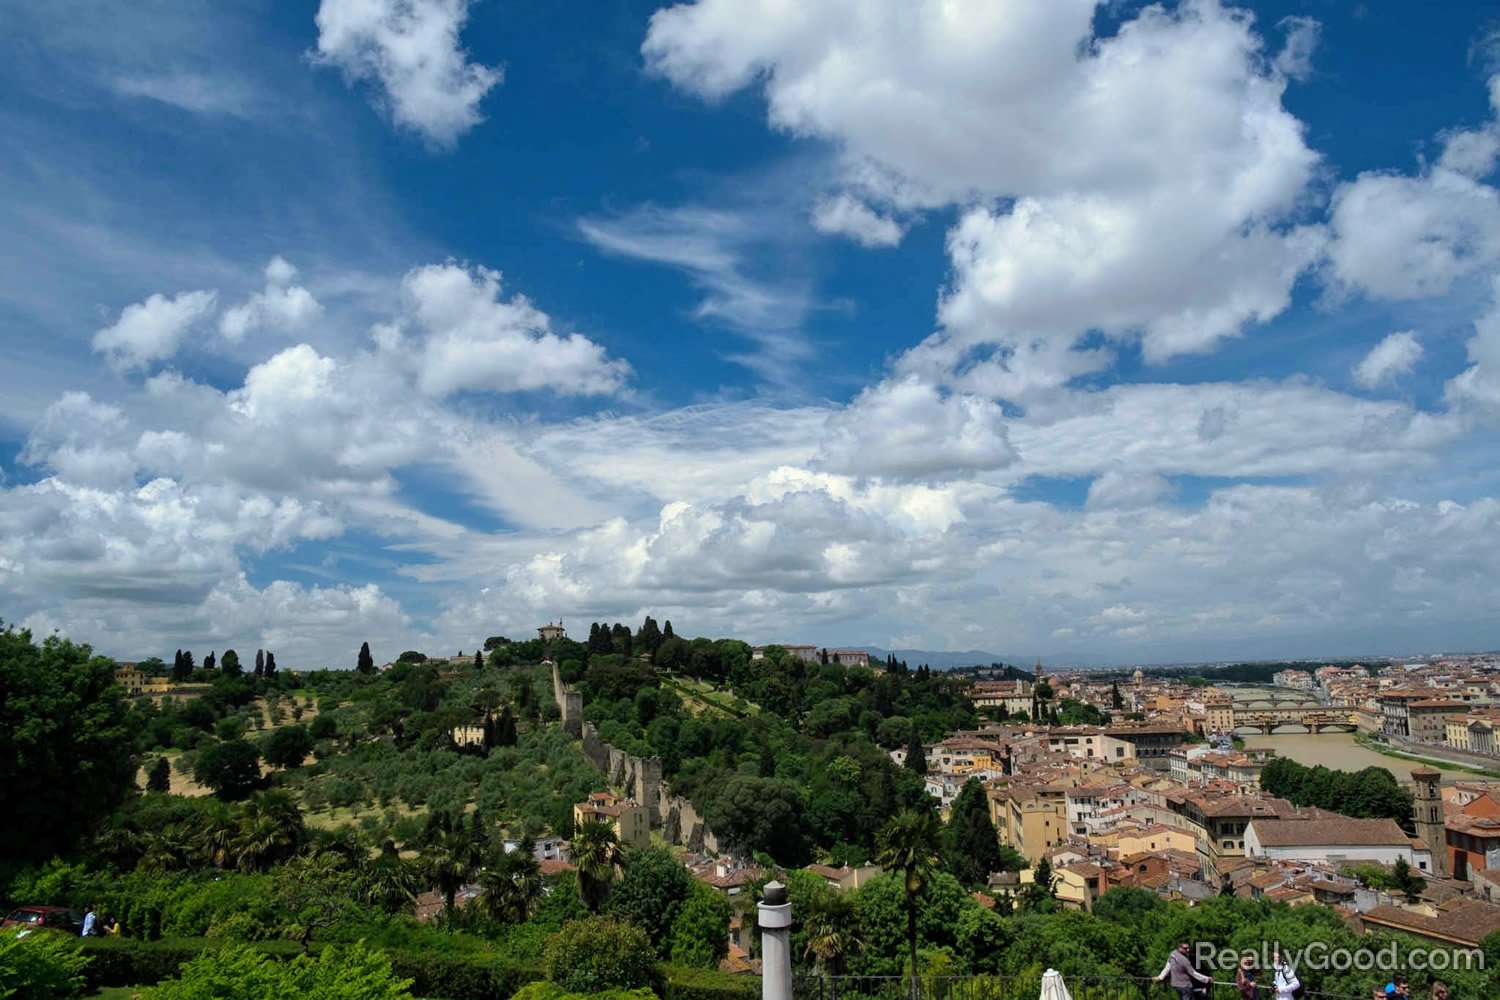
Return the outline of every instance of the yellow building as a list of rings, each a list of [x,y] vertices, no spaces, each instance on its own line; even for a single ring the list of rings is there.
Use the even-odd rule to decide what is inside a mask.
[[[990,801],[991,816],[1000,839],[1029,859],[1039,858],[1050,848],[1066,840],[1068,833],[1065,795],[1059,791],[1055,794],[1024,786],[1015,786],[993,792]]]
[[[1107,833],[1090,839],[1102,843],[1121,857],[1127,857],[1142,853],[1156,853],[1166,850],[1177,850],[1192,855],[1197,849],[1197,839],[1191,832],[1162,825],[1153,826],[1131,831],[1120,831],[1111,838]]]
[[[1205,698],[1205,713],[1204,728],[1209,733],[1232,733],[1235,727],[1233,703],[1229,696],[1218,691]]]
[[[603,823],[613,829],[619,844],[637,847],[648,847],[650,839],[650,827],[649,816],[644,808],[633,800],[623,799],[609,792],[591,794],[589,800],[574,805],[574,819],[575,829],[588,821]]]

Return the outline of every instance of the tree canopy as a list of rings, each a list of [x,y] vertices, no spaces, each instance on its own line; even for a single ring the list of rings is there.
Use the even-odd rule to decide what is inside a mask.
[[[93,824],[123,802],[135,787],[136,753],[121,692],[114,682],[113,661],[93,655],[90,648],[53,635],[35,644],[29,631],[6,627],[0,634],[0,800],[6,820],[0,824],[0,858],[41,859],[66,851],[88,834]]]

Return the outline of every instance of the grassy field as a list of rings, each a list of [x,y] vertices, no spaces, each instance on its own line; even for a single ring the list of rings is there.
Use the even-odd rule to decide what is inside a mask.
[[[673,689],[683,703],[685,710],[694,715],[704,715],[739,718],[746,718],[758,715],[760,711],[759,706],[739,698],[706,682],[684,677],[664,678],[666,685]]]

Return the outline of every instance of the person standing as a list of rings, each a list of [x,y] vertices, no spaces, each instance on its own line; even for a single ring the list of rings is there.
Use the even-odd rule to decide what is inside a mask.
[[[1201,974],[1194,968],[1189,958],[1190,944],[1186,940],[1179,942],[1176,949],[1170,955],[1162,971],[1153,979],[1158,982],[1166,980],[1177,992],[1180,1000],[1192,1000],[1196,989],[1196,984],[1208,984],[1212,982],[1211,977]]]
[[[1445,982],[1438,980],[1433,982],[1431,989],[1431,1000],[1449,1000],[1449,988]]]
[[[1238,990],[1241,1000],[1257,1000],[1259,993],[1259,989],[1257,981],[1257,971],[1254,965],[1254,960],[1250,955],[1246,955],[1241,958],[1236,975],[1235,985]]]
[[[1271,985],[1275,993],[1275,1000],[1294,1000],[1297,991],[1301,986],[1300,981],[1291,966],[1283,962],[1278,947],[1273,952],[1273,973]]]
[[[90,905],[86,908],[81,934],[83,937],[96,936],[98,932],[97,925],[97,917],[94,906]]]

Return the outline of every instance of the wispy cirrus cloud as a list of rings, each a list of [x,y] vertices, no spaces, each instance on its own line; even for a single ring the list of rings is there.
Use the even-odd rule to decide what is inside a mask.
[[[579,234],[592,245],[609,254],[665,265],[684,273],[703,294],[692,313],[701,322],[728,328],[755,343],[755,352],[732,352],[728,356],[771,383],[788,382],[789,368],[814,356],[803,325],[818,303],[807,277],[776,272],[767,262],[775,258],[774,249],[788,240],[787,234],[758,219],[753,212],[692,206],[669,208],[647,205],[617,215],[582,218],[577,223]]]

